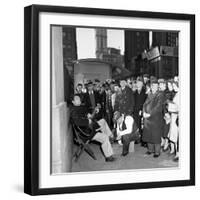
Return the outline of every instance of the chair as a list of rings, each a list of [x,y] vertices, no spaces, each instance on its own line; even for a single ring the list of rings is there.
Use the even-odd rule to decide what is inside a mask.
[[[88,137],[89,135],[85,132],[78,126],[74,123],[72,121],[71,125],[72,124],[74,139],[74,141],[78,146],[78,147],[74,155],[72,156],[75,157],[75,162],[77,162],[80,156],[84,151],[90,155],[95,161],[96,159],[95,155],[94,153],[90,147],[89,142],[90,144],[91,139],[88,139]]]

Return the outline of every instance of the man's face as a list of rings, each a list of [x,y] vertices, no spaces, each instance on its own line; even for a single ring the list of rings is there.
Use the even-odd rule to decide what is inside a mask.
[[[143,86],[143,82],[141,81],[137,81],[137,89],[140,90],[141,90]]]
[[[174,82],[173,84],[173,88],[175,92],[178,92],[178,87]]]
[[[78,85],[77,88],[78,91],[82,91],[82,86],[80,85]]]
[[[81,105],[81,101],[79,96],[75,96],[73,101],[72,102],[74,106],[80,106]]]
[[[119,91],[119,86],[117,85],[114,86],[114,91],[117,92]]]
[[[125,80],[121,80],[120,83],[120,85],[123,89],[126,85],[126,81]]]
[[[93,90],[93,85],[91,84],[88,85],[88,90],[91,91]]]
[[[149,79],[147,78],[149,77],[144,77],[143,80],[144,78],[144,83],[147,83]]]
[[[158,84],[156,83],[152,83],[151,86],[151,90],[153,94],[157,92],[158,90]]]
[[[160,83],[159,86],[159,90],[161,91],[165,91],[166,89],[166,84],[164,83]]]
[[[170,82],[168,82],[168,87],[169,91],[172,91],[173,89],[172,83]]]

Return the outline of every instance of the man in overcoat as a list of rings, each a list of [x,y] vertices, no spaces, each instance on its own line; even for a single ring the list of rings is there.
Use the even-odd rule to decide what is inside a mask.
[[[148,151],[145,153],[148,155],[154,153],[154,157],[156,158],[160,156],[161,142],[162,130],[163,126],[163,112],[162,114],[163,108],[163,96],[159,91],[158,82],[156,78],[155,78],[151,80],[151,86],[150,84],[151,89],[151,93],[146,100],[143,106],[144,127],[142,138],[144,142],[147,142],[148,146]]]
[[[132,115],[133,111],[134,103],[134,97],[133,92],[127,85],[126,81],[124,80],[120,80],[121,92],[121,101],[119,102],[118,111],[123,114],[128,115]]]

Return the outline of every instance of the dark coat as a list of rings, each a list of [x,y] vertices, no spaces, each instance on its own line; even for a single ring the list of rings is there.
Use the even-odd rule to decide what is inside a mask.
[[[133,111],[134,103],[134,96],[133,92],[129,87],[125,87],[124,91],[123,89],[122,91],[121,98],[118,106],[117,107],[119,108],[117,108],[119,112],[124,114],[127,115],[132,115]]]
[[[150,115],[150,117],[144,119],[144,127],[143,134],[142,138],[144,142],[155,144],[159,144],[161,143],[161,139],[163,126],[163,95],[159,92],[154,93],[156,94],[150,94],[146,100],[143,106],[143,112],[149,113]]]
[[[147,97],[147,93],[146,95],[145,90],[144,87],[139,94],[137,90],[134,94],[135,102],[135,103],[133,111],[134,114],[133,115],[136,122],[139,128],[141,128],[141,115],[140,117],[139,112],[143,110],[143,106],[145,101]]]
[[[89,94],[88,91],[85,95],[85,103],[86,107],[90,109],[91,111],[92,109],[92,103],[91,103]],[[101,100],[100,95],[98,92],[94,91],[93,91],[95,102],[95,106],[97,106],[97,103],[101,104]]]
[[[71,106],[70,109],[70,114],[71,122],[73,123],[82,129],[88,136],[86,139],[92,139],[97,132],[96,129],[100,128],[100,127],[96,121],[95,122],[95,118],[90,126],[89,123],[89,121],[87,117],[87,115],[89,112],[87,107],[85,106]]]

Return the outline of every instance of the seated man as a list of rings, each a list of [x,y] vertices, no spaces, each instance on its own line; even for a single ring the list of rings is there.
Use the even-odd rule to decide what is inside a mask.
[[[140,135],[139,130],[135,122],[134,121],[133,117],[130,115],[124,116],[122,113],[122,115],[118,112],[117,111],[114,115],[114,118],[117,122],[117,130],[118,140],[120,140],[120,138],[123,145],[122,156],[126,156],[129,152],[129,146],[131,141],[135,141],[139,139],[140,139]]]
[[[113,156],[113,151],[109,138],[110,132],[112,133],[107,125],[105,120],[101,119],[97,121],[95,119],[95,115],[98,111],[99,108],[97,107],[92,114],[88,112],[88,108],[84,106],[81,106],[81,101],[79,96],[75,95],[73,101],[72,100],[73,105],[71,108],[71,118],[76,125],[82,128],[84,128],[84,131],[86,131],[88,135],[88,139],[91,139],[100,142],[105,158],[106,162],[111,162],[115,160]]]

